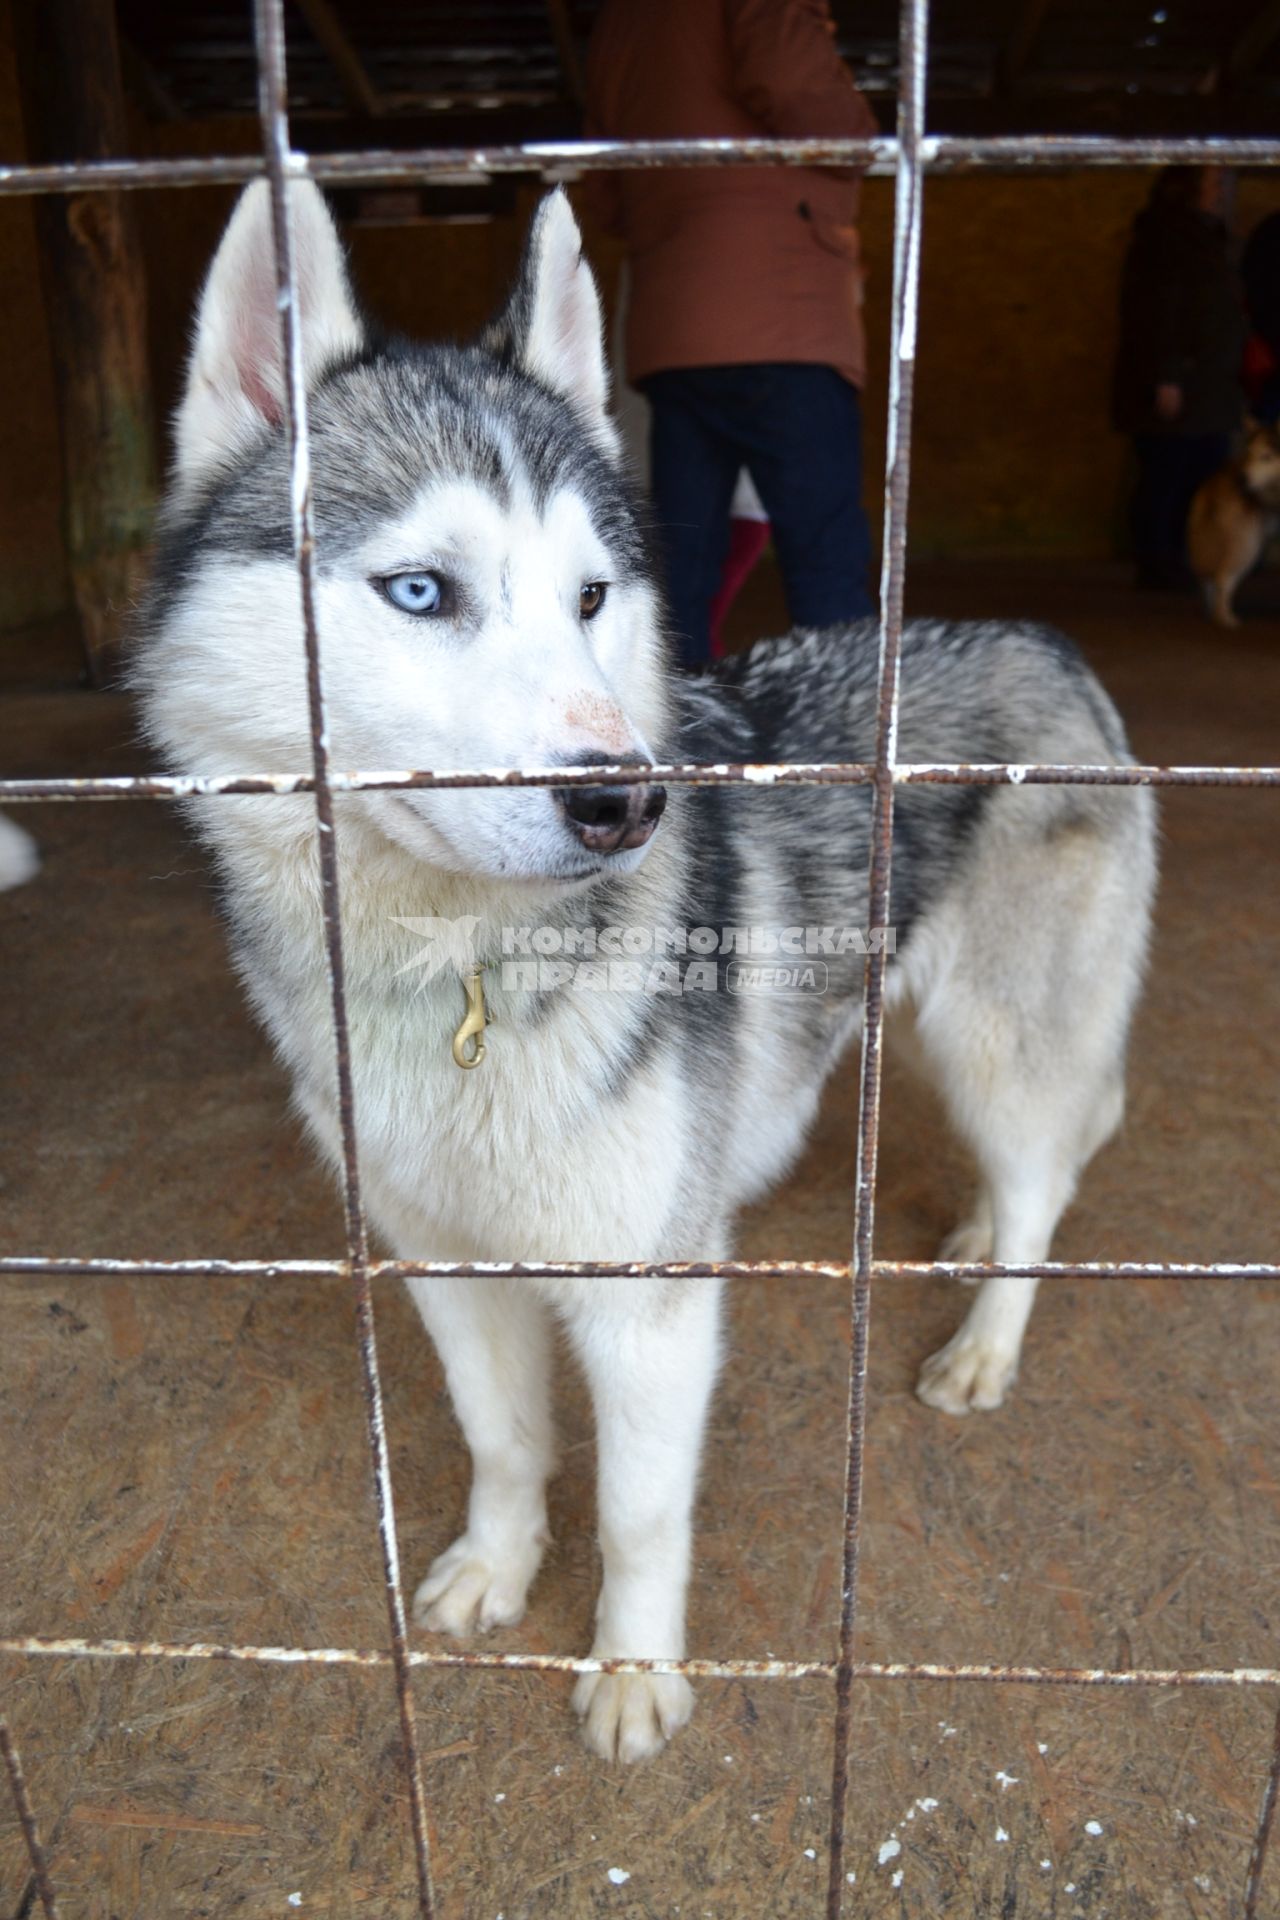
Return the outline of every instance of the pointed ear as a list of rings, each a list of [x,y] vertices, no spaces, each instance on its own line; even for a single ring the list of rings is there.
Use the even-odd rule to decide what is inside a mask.
[[[186,388],[176,418],[176,479],[185,488],[200,482],[285,417],[285,386],[269,185],[260,179],[244,190],[223,236],[200,299]],[[343,248],[322,195],[311,181],[294,181],[289,187],[294,263],[298,290],[304,377],[309,390],[327,366],[359,349],[365,336],[348,287]]]
[[[530,228],[516,285],[501,317],[483,334],[481,344],[567,400],[599,446],[613,460],[619,456],[619,438],[608,412],[609,376],[604,352],[602,311],[595,281],[583,257],[581,235],[563,188],[557,188],[540,202]]]

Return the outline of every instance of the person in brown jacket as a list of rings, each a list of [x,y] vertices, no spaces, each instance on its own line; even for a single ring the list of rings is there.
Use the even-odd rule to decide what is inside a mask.
[[[632,276],[626,339],[626,376],[651,402],[651,486],[667,571],[668,599],[687,665],[700,666],[708,658],[710,613],[727,547],[729,506],[740,468],[748,469],[770,519],[791,619],[795,625],[828,626],[871,613],[868,527],[861,500],[860,397],[864,365],[856,175],[850,170],[714,167],[595,174],[588,189],[591,215],[627,244]],[[826,0],[605,0],[591,41],[587,70],[587,137],[809,136],[870,137],[878,131],[874,117],[837,53]]]

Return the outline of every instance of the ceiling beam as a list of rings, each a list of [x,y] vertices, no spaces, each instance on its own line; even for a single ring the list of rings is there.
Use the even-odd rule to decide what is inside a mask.
[[[1133,138],[1235,136],[1243,137],[1275,135],[1276,100],[1241,92],[1209,98],[1200,94],[1136,96],[1114,89],[1084,97],[1052,96],[1029,90],[1005,100],[947,99],[937,101],[931,109],[931,132],[979,136],[1036,132],[1050,134],[1097,134]]]
[[[547,9],[559,64],[569,97],[580,107],[584,104],[585,94],[582,70],[566,0],[547,0]]]
[[[1229,48],[1222,63],[1221,83],[1228,86],[1246,77],[1259,63],[1280,35],[1280,0],[1267,0],[1243,28]]]
[[[997,61],[996,83],[999,91],[1009,93],[1018,88],[1053,0],[1019,0],[1015,19]]]
[[[126,94],[132,98],[150,120],[160,122],[176,122],[184,117],[182,109],[151,63],[139,50],[133,41],[122,33],[118,37],[123,78]]]
[[[373,121],[358,115],[314,117],[291,113],[304,131],[298,143],[307,150],[317,152],[350,151],[360,148],[479,147],[527,142],[573,140],[580,132],[575,110],[563,100],[543,108],[517,108],[492,112],[397,112]]]
[[[370,79],[363,61],[330,0],[298,0],[299,7],[312,34],[321,47],[339,81],[345,100],[354,113],[370,118],[379,118],[385,110],[380,94]]]

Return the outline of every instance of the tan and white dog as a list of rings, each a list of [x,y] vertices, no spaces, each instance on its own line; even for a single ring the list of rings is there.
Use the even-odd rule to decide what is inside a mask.
[[[1194,497],[1188,517],[1187,542],[1189,561],[1202,586],[1210,619],[1232,629],[1240,624],[1233,605],[1234,592],[1246,575],[1259,563],[1267,545],[1280,527],[1280,428],[1249,422],[1242,452],[1201,485]]]

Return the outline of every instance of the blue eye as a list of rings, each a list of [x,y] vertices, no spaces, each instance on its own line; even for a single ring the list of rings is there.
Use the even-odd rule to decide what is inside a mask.
[[[444,610],[446,597],[446,582],[437,574],[427,571],[412,571],[385,577],[379,583],[384,593],[393,605],[409,614],[426,616],[439,613]]]

